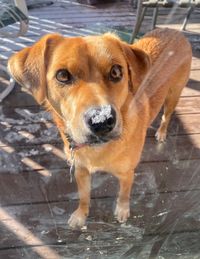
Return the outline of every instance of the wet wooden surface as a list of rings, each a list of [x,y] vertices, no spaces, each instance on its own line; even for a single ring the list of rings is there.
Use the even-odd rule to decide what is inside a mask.
[[[0,258],[113,258],[150,258],[200,258],[200,83],[200,35],[195,33],[200,30],[197,11],[192,17],[188,28],[195,31],[185,33],[192,43],[194,54],[190,79],[187,86],[183,92],[171,122],[167,142],[161,145],[157,144],[154,136],[159,120],[156,120],[148,132],[143,155],[136,171],[135,181],[132,192],[131,209],[131,216],[127,223],[122,225],[116,222],[113,215],[115,200],[118,189],[118,185],[115,178],[104,173],[98,173],[93,177],[92,200],[90,215],[87,222],[87,228],[80,230],[70,230],[67,224],[67,220],[72,212],[76,207],[78,202],[77,190],[75,182],[69,183],[69,170],[62,150],[63,146],[59,135],[53,123],[49,114],[36,104],[32,97],[18,86],[14,90],[12,94],[0,105]],[[15,40],[0,38],[0,54],[2,64],[13,52],[31,44],[45,33],[54,32],[60,32],[67,36],[92,34],[99,31],[103,27],[111,28],[116,26],[125,31],[130,30],[135,20],[135,11],[130,5],[129,1],[119,1],[115,3],[97,6],[82,6],[73,1],[58,1],[53,5],[30,10],[30,30],[25,36]],[[182,18],[183,9],[170,20],[172,27],[178,28]],[[8,85],[7,77],[1,72],[0,83],[0,91]],[[164,23],[163,19],[169,19],[168,11],[161,10],[158,23]],[[143,24],[149,25],[150,13]],[[144,25],[142,31],[149,30]]]

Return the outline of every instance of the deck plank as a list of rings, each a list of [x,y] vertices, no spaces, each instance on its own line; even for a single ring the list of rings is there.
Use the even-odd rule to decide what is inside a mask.
[[[161,239],[157,238],[157,242],[155,242],[155,238],[151,236],[144,236],[141,241],[136,237],[130,237],[130,239],[126,238],[124,241],[119,235],[114,242],[110,242],[106,241],[101,243],[99,239],[96,246],[93,242],[83,242],[77,248],[77,242],[71,243],[70,246],[64,242],[60,244],[52,244],[42,248],[48,247],[58,253],[58,258],[63,257],[74,258],[72,257],[81,258],[82,253],[87,257],[94,257],[98,258],[109,257],[115,257],[122,256],[126,254],[135,258],[139,255],[139,258],[145,259],[149,256],[150,252],[154,245],[154,244],[158,243]],[[161,238],[168,241],[163,244],[159,245],[160,253],[160,257],[163,257],[167,259],[174,259],[178,258],[183,259],[199,259],[199,250],[200,236],[198,231],[194,232],[186,233],[171,234],[171,236],[165,235]],[[24,257],[38,259],[38,255],[36,252],[37,247],[33,247],[13,248],[0,250],[0,257],[12,259]]]
[[[142,234],[155,236],[163,234],[166,235],[170,233],[172,228],[174,234],[177,233],[191,231],[200,231],[199,210],[199,199],[200,191],[192,191],[186,193],[184,192],[171,194],[167,193],[135,196],[131,203],[131,216],[126,227],[117,223],[113,216],[113,207],[115,200],[111,198],[97,199],[92,199],[90,213],[88,220],[88,227],[86,231],[74,231],[70,229],[66,223],[67,219],[71,213],[77,206],[77,202],[72,200],[67,202],[57,202],[41,204],[33,204],[27,207],[26,205],[5,207],[0,209],[1,220],[0,227],[1,233],[4,238],[1,242],[0,247],[1,249],[12,246],[24,246],[26,243],[30,245],[40,245],[39,240],[46,244],[59,244],[60,240],[69,244],[75,240],[89,242],[85,237],[90,236],[93,244],[99,240],[102,244],[109,240],[112,246],[112,241],[121,236],[126,243],[131,238],[141,238]],[[26,232],[27,230],[33,234],[37,239],[33,239],[31,235],[27,236]],[[21,225],[23,226],[23,233]]]
[[[12,146],[2,146],[0,150],[1,160],[1,165],[0,172],[4,173],[9,172],[20,172],[25,171],[38,170],[42,169],[47,171],[46,174],[49,175],[48,171],[53,169],[62,168],[66,166],[66,161],[62,151],[63,149],[63,143],[57,143],[52,145],[51,144],[35,146],[16,146],[12,148]],[[187,135],[174,136],[170,136],[165,144],[161,145],[156,145],[156,141],[155,138],[150,137],[146,139],[146,141],[141,160],[142,162],[165,161],[172,161],[176,163],[181,160],[196,159],[200,159],[200,134],[193,134],[188,137]]]
[[[52,120],[50,114],[37,106],[26,109],[21,109],[17,108],[15,109],[6,109],[0,116],[1,120],[0,125],[1,125],[0,132],[2,139],[0,143],[0,147],[9,145],[13,146],[18,145],[24,146],[26,147],[36,145],[60,143],[62,142],[60,136],[56,127]],[[192,106],[186,106],[184,109],[179,108],[173,116],[169,126],[168,135],[171,136],[183,135],[200,134],[200,125],[197,123],[200,119],[200,115],[195,108],[187,109]],[[158,128],[161,120],[161,113],[146,134],[150,137],[154,136],[157,128]],[[180,114],[178,113],[179,109],[182,113]],[[181,104],[185,104],[185,102],[181,102]]]
[[[82,253],[87,257],[94,257],[98,258],[107,257],[115,257],[120,256],[125,254],[133,256],[138,256],[142,259],[146,259],[149,254],[151,249],[155,243],[154,238],[147,236],[145,236],[144,240],[140,241],[136,240],[131,237],[130,240],[120,241],[117,237],[114,246],[107,242],[98,243],[98,249],[90,242],[85,243],[77,249],[77,243],[70,244],[70,248],[67,243],[65,243],[58,245],[53,244],[46,247],[53,249],[58,254],[58,258],[63,257],[74,258],[72,257],[81,258]],[[171,234],[170,237],[166,236],[162,236],[164,240],[168,240],[160,247],[159,255],[167,259],[199,259],[199,247],[200,237],[199,232],[193,232],[191,233],[187,233]],[[37,259],[39,255],[34,251],[38,248],[33,246],[34,247],[13,248],[0,250],[0,257],[12,259],[24,257]],[[158,238],[157,244],[160,240]],[[45,246],[41,248],[46,248]]]
[[[46,202],[46,199],[51,202],[56,201],[66,201],[78,197],[76,184],[74,179],[72,183],[70,182],[69,167],[49,170],[49,175],[45,175],[45,171],[40,169],[41,170],[24,171],[17,173],[17,171],[0,173],[0,204],[1,206],[28,204]],[[200,167],[199,160],[187,160],[174,163],[173,161],[167,162],[156,162],[140,163],[135,172],[135,178],[132,190],[132,196],[136,195],[160,193],[185,192],[195,190],[200,190]],[[92,176],[92,192],[91,197],[95,198],[108,197],[116,197],[118,189],[118,183],[117,179],[109,174],[99,172]],[[187,173],[190,170],[192,174]],[[174,179],[178,179],[175,182]]]

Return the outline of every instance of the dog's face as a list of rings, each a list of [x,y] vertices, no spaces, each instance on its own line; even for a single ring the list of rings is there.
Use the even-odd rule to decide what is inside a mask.
[[[30,89],[38,102],[48,101],[64,123],[64,132],[74,145],[91,144],[102,144],[119,137],[123,128],[123,110],[129,94],[134,94],[138,86],[141,82],[149,67],[149,60],[146,54],[142,50],[135,49],[127,44],[120,41],[117,37],[110,34],[106,34],[102,36],[93,36],[81,38],[65,38],[59,35],[48,35],[44,37],[32,47],[24,49],[10,58],[8,67],[11,73],[18,82]]]

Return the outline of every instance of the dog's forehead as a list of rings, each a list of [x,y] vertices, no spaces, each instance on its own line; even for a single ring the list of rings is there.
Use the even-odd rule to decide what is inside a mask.
[[[80,54],[81,51],[83,55],[87,50],[87,47],[83,38],[79,37],[74,37],[76,38],[64,38],[64,40],[56,47],[55,51],[56,55],[60,55],[61,57],[81,55]],[[84,49],[84,53],[83,51]]]
[[[65,58],[69,59],[74,58],[72,59],[77,59],[77,61],[81,61],[83,59],[87,59],[91,57],[92,58],[98,61],[102,60],[112,61],[113,59],[120,58],[120,48],[118,43],[117,40],[108,37],[102,36],[87,36],[87,37],[65,38],[65,39],[56,51],[56,56],[60,56],[61,59],[65,59]]]
[[[115,58],[119,53],[119,45],[116,40],[115,40],[111,38],[112,37],[108,38],[104,36],[91,36],[85,38],[85,43],[86,41],[91,56],[98,58],[111,59]]]
[[[90,44],[91,55],[97,58],[95,59],[97,60],[101,60],[103,65],[108,65],[117,63],[123,65],[125,65],[124,53],[123,53],[120,40],[118,38],[111,34],[106,34],[102,36],[93,37],[86,39],[88,40],[88,44]],[[105,60],[105,64],[104,62]]]

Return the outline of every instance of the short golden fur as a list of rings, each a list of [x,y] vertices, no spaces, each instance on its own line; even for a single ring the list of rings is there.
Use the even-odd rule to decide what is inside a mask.
[[[80,201],[78,208],[69,219],[70,226],[77,227],[83,226],[89,212],[90,194],[90,174],[99,171],[105,171],[114,175],[119,179],[120,187],[115,212],[118,222],[125,222],[130,214],[129,203],[130,193],[134,176],[134,170],[139,162],[145,139],[147,129],[164,104],[164,113],[161,124],[156,134],[158,141],[164,141],[166,137],[167,127],[172,113],[177,103],[182,90],[188,81],[192,56],[190,45],[182,33],[168,29],[156,29],[146,35],[136,43],[131,45],[121,41],[114,35],[108,33],[101,36],[94,36],[71,38],[66,38],[56,34],[45,36],[31,47],[25,48],[10,58],[8,66],[10,72],[19,83],[28,88],[39,103],[45,105],[51,112],[64,142],[66,155],[70,160],[70,146],[71,140],[79,147],[74,150],[75,160],[75,175],[78,187]],[[110,139],[104,143],[87,143],[87,139],[91,132],[85,120],[84,114],[92,107],[109,107],[110,104],[116,112],[116,124],[110,135]],[[68,85],[61,85],[55,77],[56,71],[67,69],[75,80]],[[122,70],[115,70],[114,77],[121,73],[119,81],[110,80],[111,68],[117,64]],[[138,98],[134,103],[134,97]]]

